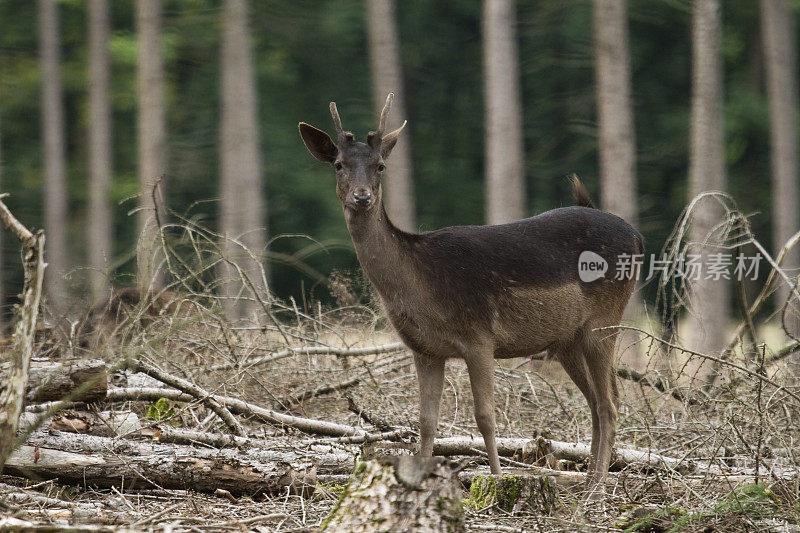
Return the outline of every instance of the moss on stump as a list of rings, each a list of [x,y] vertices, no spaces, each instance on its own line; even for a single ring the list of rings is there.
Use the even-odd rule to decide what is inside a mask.
[[[505,475],[498,477],[490,475],[480,475],[474,477],[470,486],[470,497],[463,503],[479,511],[495,507],[507,513],[529,512],[540,514],[549,514],[557,507],[558,499],[558,493],[555,480],[547,476],[527,476]]]

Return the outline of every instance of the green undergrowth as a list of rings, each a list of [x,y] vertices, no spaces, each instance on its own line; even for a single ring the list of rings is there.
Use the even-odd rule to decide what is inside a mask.
[[[691,531],[732,531],[752,528],[754,523],[770,518],[778,517],[792,523],[798,523],[798,509],[783,503],[763,484],[749,484],[736,488],[727,494],[710,509],[692,512],[672,506],[667,506],[617,524],[627,532],[672,533]]]

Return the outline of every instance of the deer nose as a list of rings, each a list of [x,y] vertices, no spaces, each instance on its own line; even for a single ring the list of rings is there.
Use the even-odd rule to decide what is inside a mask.
[[[360,189],[353,192],[353,196],[356,204],[360,206],[368,206],[371,200],[372,196],[371,192],[365,189]]]

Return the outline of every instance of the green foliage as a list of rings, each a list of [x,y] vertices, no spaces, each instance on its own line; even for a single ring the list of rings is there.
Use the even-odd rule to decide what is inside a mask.
[[[796,512],[787,514],[780,511],[780,502],[773,493],[763,484],[750,484],[735,488],[710,509],[691,513],[685,510],[668,506],[640,517],[631,523],[621,523],[617,525],[624,528],[624,532],[661,532],[676,533],[686,531],[696,531],[727,530],[736,529],[736,525],[752,524],[752,520],[758,520],[780,515],[783,519],[793,516],[795,521],[798,517]]]
[[[175,415],[175,411],[168,400],[164,398],[159,398],[156,402],[152,403],[148,408],[146,417],[152,419],[152,420],[159,421],[170,419]]]

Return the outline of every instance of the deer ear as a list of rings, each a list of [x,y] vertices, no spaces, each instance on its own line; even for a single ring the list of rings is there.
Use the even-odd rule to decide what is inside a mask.
[[[399,135],[406,125],[408,121],[404,121],[402,125],[398,128],[390,133],[386,134],[382,137],[381,146],[381,156],[387,159],[391,151],[395,145],[398,139]]]
[[[317,159],[323,162],[329,163],[333,163],[338,153],[338,149],[329,136],[324,132],[302,121],[299,125],[300,133],[304,143],[311,154]]]

